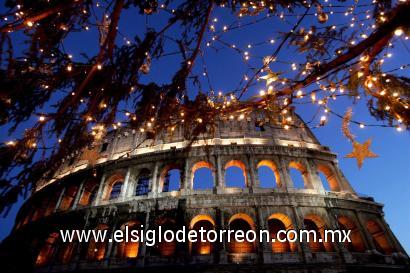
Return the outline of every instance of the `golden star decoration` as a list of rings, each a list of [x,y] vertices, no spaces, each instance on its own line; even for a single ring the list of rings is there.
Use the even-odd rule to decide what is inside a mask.
[[[379,156],[371,151],[370,152],[371,139],[369,139],[364,143],[362,144],[358,142],[354,141],[353,144],[353,151],[349,154],[344,157],[347,158],[356,158],[359,169],[362,167],[364,159],[369,158],[375,158]]]
[[[277,81],[279,77],[279,73],[275,73],[270,70],[269,70],[267,74],[268,75],[261,76],[260,79],[266,80],[266,86],[270,85],[273,82]]]

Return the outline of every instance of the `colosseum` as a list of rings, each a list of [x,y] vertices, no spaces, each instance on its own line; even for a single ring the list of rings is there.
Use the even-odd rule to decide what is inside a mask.
[[[183,128],[176,128],[171,134],[167,131],[147,139],[147,132],[122,128],[109,132],[99,144],[82,153],[73,153],[72,157],[64,159],[64,166],[58,170],[54,179],[37,186],[19,211],[13,231],[3,244],[14,244],[9,257],[21,264],[7,267],[10,272],[135,272],[178,271],[201,272],[409,272],[409,258],[383,218],[383,206],[372,198],[356,193],[339,168],[336,155],[320,143],[297,115],[293,116],[296,126],[287,130],[262,114],[255,113],[246,117],[219,119],[213,133],[201,135],[195,142],[189,143],[184,137]],[[134,242],[122,243],[107,242],[61,243],[59,229],[87,229],[106,230],[110,233],[127,226],[138,230],[142,224],[145,229],[161,226],[166,229],[176,230],[184,226],[188,229],[203,229],[268,230],[274,238],[278,230],[303,229],[313,230],[321,237],[325,229],[338,229],[351,230],[351,243],[308,242],[251,242],[247,241],[180,243],[175,241],[158,243],[152,246]]]

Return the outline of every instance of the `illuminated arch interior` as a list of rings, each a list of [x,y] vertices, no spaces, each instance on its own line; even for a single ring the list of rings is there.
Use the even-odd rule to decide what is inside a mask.
[[[278,169],[274,162],[270,160],[263,160],[258,163],[257,167],[260,186],[264,188],[278,187],[282,187]]]
[[[318,168],[319,173],[323,174],[324,178],[325,179],[321,178],[324,185],[328,185],[331,191],[339,191],[341,190],[339,182],[336,176],[329,166],[327,166],[322,164],[318,164],[320,165],[317,165],[317,170]]]
[[[230,160],[225,166],[225,186],[228,187],[234,187],[245,188],[247,185],[246,168],[243,162],[242,162],[238,160]]]

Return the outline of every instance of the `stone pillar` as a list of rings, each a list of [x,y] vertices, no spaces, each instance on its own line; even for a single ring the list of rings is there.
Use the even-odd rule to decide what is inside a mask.
[[[298,240],[295,242],[298,247],[302,253],[302,256],[305,263],[312,261],[312,254],[311,250],[306,242],[301,242]],[[300,218],[299,210],[296,204],[295,203],[292,207],[293,214],[292,215],[292,221],[294,224],[296,230],[298,231],[302,229],[304,229],[303,219]]]
[[[382,227],[384,230],[386,234],[386,238],[387,238],[392,248],[394,248],[393,252],[397,252],[406,253],[403,248],[402,246],[393,233],[390,228],[388,223],[385,220],[382,214],[380,218],[380,220]]]
[[[59,208],[61,204],[62,199],[64,196],[66,189],[65,187],[64,187],[61,192],[57,201],[56,205],[54,209],[54,212],[56,212]]]
[[[181,180],[181,185],[182,193],[185,194],[189,194],[190,190],[192,189],[191,178],[189,167],[189,157],[185,158],[183,174],[183,176]]]
[[[246,156],[247,161],[246,164],[246,172],[248,183],[248,188],[252,190],[253,188],[258,186],[255,179],[256,175],[255,176],[254,159],[252,155],[248,154]]]
[[[281,156],[278,161],[278,166],[277,166],[281,181],[281,188],[286,189],[293,189],[294,187],[293,182],[289,174],[289,168],[287,163]]]
[[[127,194],[129,185],[131,171],[131,167],[128,167],[126,173],[124,181],[122,188],[121,195],[121,200],[123,201],[127,198]]]
[[[223,192],[224,187],[225,189],[223,178],[222,168],[221,164],[221,160],[220,155],[216,155],[216,164],[215,168],[216,172],[216,188],[217,192]]]
[[[221,248],[219,251],[219,259],[218,263],[221,264],[227,264],[228,262],[227,243],[227,239],[226,235],[220,240],[222,240],[221,245],[220,243]],[[218,225],[220,230],[225,230],[227,229],[225,223],[224,211],[222,211],[219,209],[217,209],[217,211],[216,215],[218,216],[218,211],[219,213],[219,217],[216,218],[217,224]]]
[[[79,187],[76,194],[73,204],[71,208],[71,210],[75,210],[76,209],[83,192],[84,185],[86,181],[84,179],[79,186]]]
[[[114,246],[115,243],[113,237],[114,237],[114,233],[117,228],[117,217],[114,218],[116,219],[115,221],[111,226],[109,230],[110,231],[106,233],[110,235],[109,236],[108,238],[112,238],[112,240],[110,240],[107,242],[106,249],[104,256],[104,262],[107,263],[108,263],[108,261],[116,255],[115,251],[113,250],[115,249]]]
[[[106,177],[106,173],[105,175],[104,173],[101,179],[100,183],[98,187],[97,195],[92,205],[95,206],[99,205],[102,198],[102,197],[104,190]]]
[[[261,262],[264,263],[268,263],[272,262],[269,258],[269,257],[272,253],[272,251],[270,245],[272,243],[264,240],[260,242],[259,243],[259,249],[258,249],[261,256]],[[267,218],[269,213],[267,207],[262,207],[258,209],[257,210],[257,215],[259,230],[268,230],[268,225]],[[264,239],[266,238],[262,238],[260,239]]]
[[[350,193],[355,194],[355,192],[354,190],[341,171],[337,163],[338,162],[333,162],[334,169],[333,167],[334,174],[336,177],[338,181],[341,188],[341,191]]]
[[[373,241],[373,239],[366,227],[366,224],[363,222],[361,214],[358,211],[354,210],[357,224],[358,222],[358,227],[359,229],[365,244],[367,249],[370,250],[376,250],[376,247]]]
[[[335,248],[340,253],[345,263],[350,263],[354,262],[353,258],[351,254],[346,248],[345,244],[342,242],[334,242],[336,243],[332,243],[334,249]],[[332,230],[340,230],[339,224],[337,219],[337,215],[333,213],[332,209],[328,208],[327,210],[328,214],[329,225]]]
[[[146,252],[147,248],[146,243],[142,243],[141,246],[141,248],[138,255],[140,257],[142,257],[145,265]],[[145,235],[149,227],[149,223],[150,211],[147,211],[145,219],[144,228]]]
[[[159,161],[155,162],[154,170],[152,175],[152,179],[151,192],[148,194],[151,195],[153,197],[157,196],[158,190],[158,175]]]
[[[319,194],[325,194],[325,190],[322,182],[319,175],[318,174],[317,169],[314,162],[311,159],[307,159],[305,162],[308,175],[308,183],[310,183],[313,189],[317,190]]]

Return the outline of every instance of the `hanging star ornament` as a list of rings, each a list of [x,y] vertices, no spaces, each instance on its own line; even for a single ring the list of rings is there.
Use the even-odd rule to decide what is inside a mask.
[[[362,144],[358,142],[354,141],[353,144],[353,151],[349,154],[344,157],[347,158],[356,158],[359,169],[362,167],[364,159],[369,158],[375,158],[379,156],[371,151],[370,152],[371,139],[369,139],[364,143]]]

